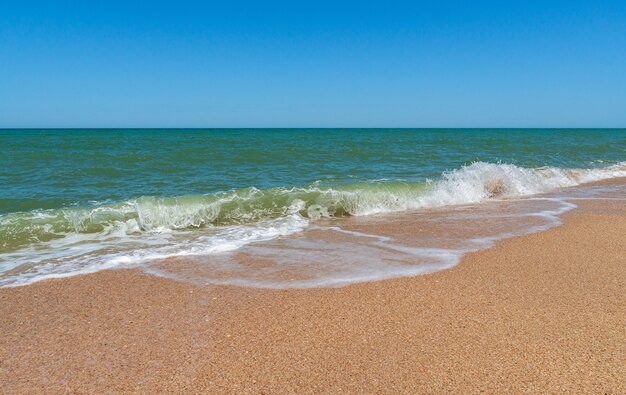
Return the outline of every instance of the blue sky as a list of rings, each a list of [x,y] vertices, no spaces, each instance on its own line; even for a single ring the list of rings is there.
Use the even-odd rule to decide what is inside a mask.
[[[415,1],[411,2],[269,1],[170,2],[94,1],[1,1],[0,6],[0,127],[626,127],[626,1]]]

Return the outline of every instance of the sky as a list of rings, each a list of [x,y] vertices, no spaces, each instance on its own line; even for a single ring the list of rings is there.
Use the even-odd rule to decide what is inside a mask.
[[[60,1],[0,1],[0,128],[292,127],[626,127],[626,1],[479,1],[256,1]]]

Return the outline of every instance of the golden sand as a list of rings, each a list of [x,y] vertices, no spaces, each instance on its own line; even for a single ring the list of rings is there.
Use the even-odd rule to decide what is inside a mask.
[[[203,287],[147,275],[131,270],[107,271],[64,279],[44,281],[23,287],[0,289],[0,393],[111,392],[312,393],[364,392],[395,393],[626,393],[626,201],[580,201],[581,208],[565,216],[565,225],[544,232],[505,240],[493,248],[468,255],[453,269],[421,276],[324,289],[298,290],[268,290],[219,286]]]

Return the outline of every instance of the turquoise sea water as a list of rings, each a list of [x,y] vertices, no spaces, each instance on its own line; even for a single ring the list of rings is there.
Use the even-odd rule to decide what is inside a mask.
[[[0,130],[0,272],[8,285],[19,275],[45,264],[60,268],[69,261],[74,269],[82,261],[110,262],[121,254],[114,246],[124,244],[125,255],[146,249],[149,245],[169,246],[194,239],[189,251],[210,254],[212,249],[198,252],[197,236],[214,238],[204,244],[222,250],[214,232],[232,232],[244,226],[260,234],[262,239],[297,231],[319,218],[355,216],[477,202],[496,197],[525,196],[623,174],[626,157],[626,129],[598,130],[510,129],[494,130],[322,129],[264,130],[227,130]],[[166,232],[177,240],[155,239]]]
[[[54,209],[76,205],[88,205],[94,202],[117,202],[142,196],[179,196],[214,193],[233,189],[253,187],[264,189],[275,187],[306,186],[318,181],[324,186],[341,186],[383,179],[417,182],[440,177],[444,171],[456,169],[476,161],[512,164],[530,169],[545,166],[564,168],[589,168],[600,167],[626,160],[626,130],[414,130],[303,130],[0,130],[0,184],[0,214],[37,209]]]

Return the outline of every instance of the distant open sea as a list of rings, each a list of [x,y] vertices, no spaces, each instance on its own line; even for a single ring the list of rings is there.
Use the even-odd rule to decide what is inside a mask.
[[[626,176],[626,129],[579,130],[561,129],[299,129],[117,130],[0,130],[0,286],[18,285],[44,279],[119,267],[144,267],[148,262],[181,257],[224,257],[248,246],[284,238],[321,226],[341,229],[343,219],[425,210],[523,198],[603,179]],[[339,274],[336,284],[387,276],[358,276]],[[247,285],[242,277],[220,276],[220,282]],[[294,286],[315,286],[327,283],[304,280]],[[249,285],[289,286],[275,282],[264,283],[260,280]],[[333,285],[332,275],[324,274],[324,281]]]

